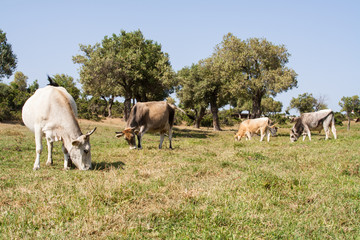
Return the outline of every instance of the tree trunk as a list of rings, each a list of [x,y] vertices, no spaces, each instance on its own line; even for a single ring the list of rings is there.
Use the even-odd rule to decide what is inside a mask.
[[[131,109],[131,97],[125,97],[124,106],[124,117],[125,121],[127,121],[129,117]]]
[[[252,109],[251,117],[252,119],[257,118],[259,118],[260,117],[262,112],[261,111],[261,102],[262,98],[260,97],[254,96],[253,100]]]
[[[348,121],[347,128],[348,132],[350,129],[350,125],[351,119],[349,114],[348,116]]]
[[[108,117],[111,118],[112,116],[112,110],[111,112],[114,101],[114,97],[112,94],[109,99],[108,106],[107,105],[108,113]]]
[[[206,108],[202,107],[201,107],[199,112],[200,113],[196,114],[195,124],[195,128],[200,128],[200,125],[201,121],[203,118],[205,114]]]
[[[106,105],[106,106],[103,111],[102,113],[103,117],[108,117],[106,115],[106,111],[108,108],[108,102],[105,96],[101,96],[101,98],[105,101]]]
[[[221,131],[219,119],[218,114],[218,107],[216,103],[216,100],[210,103],[210,107],[213,118],[213,123],[214,131]]]

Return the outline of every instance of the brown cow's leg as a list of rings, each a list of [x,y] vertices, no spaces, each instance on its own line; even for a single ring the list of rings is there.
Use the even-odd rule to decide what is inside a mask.
[[[142,134],[139,133],[137,136],[138,142],[138,149],[142,149],[141,142],[141,138]]]
[[[172,149],[173,149],[172,146],[172,130],[170,127],[169,132],[169,148]]]
[[[165,133],[161,132],[160,135],[160,140],[159,149],[163,148],[162,147],[163,141],[164,141]]]

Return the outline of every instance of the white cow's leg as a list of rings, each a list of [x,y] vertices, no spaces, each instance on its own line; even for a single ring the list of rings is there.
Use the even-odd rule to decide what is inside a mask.
[[[329,138],[330,132],[329,126],[323,125],[325,133],[325,140],[327,140]]]
[[[335,124],[332,124],[331,128],[332,134],[333,132],[334,139],[337,139],[336,128],[335,129]]]
[[[164,141],[165,133],[160,133],[160,140],[159,149],[163,148],[162,147],[163,141]]]
[[[308,134],[309,141],[311,141],[311,131],[309,129]]]
[[[35,127],[35,132],[34,130],[35,135],[36,153],[36,157],[34,165],[33,170],[36,170],[40,168],[40,156],[42,152],[42,136],[41,129],[37,127]]]
[[[172,146],[172,128],[170,128],[169,131],[169,148],[172,149],[173,149]]]
[[[306,133],[303,133],[303,141],[304,141],[306,137]]]
[[[267,142],[269,142],[270,138],[270,130],[268,129],[266,130],[267,136]]]
[[[53,142],[47,139],[48,154],[48,158],[46,164],[47,166],[48,164],[48,166],[53,164],[52,154],[53,146]]]
[[[64,154],[64,170],[69,170],[70,168],[69,164],[71,160],[69,160],[70,158],[70,156],[67,150],[64,146],[64,143],[62,146],[62,150]]]

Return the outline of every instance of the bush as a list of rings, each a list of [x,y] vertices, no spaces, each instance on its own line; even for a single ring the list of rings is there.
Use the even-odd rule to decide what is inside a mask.
[[[203,118],[201,122],[200,121],[200,126],[205,127],[211,127],[213,126],[213,122],[212,115],[210,114],[206,114]]]
[[[239,123],[240,121],[241,120],[235,117],[234,118],[233,110],[229,109],[231,110],[223,110],[219,112],[219,117],[221,126],[233,126]]]
[[[12,116],[11,111],[9,107],[6,103],[2,102],[1,104],[0,102],[0,122],[7,121],[7,120],[11,120],[12,118]]]
[[[274,122],[280,125],[285,125],[286,123],[289,119],[283,114],[274,114],[276,115],[272,115],[268,117]]]
[[[347,120],[346,116],[343,114],[339,112],[335,112],[334,116],[335,120],[335,125],[337,125],[342,126],[343,124],[342,122],[346,120]]]

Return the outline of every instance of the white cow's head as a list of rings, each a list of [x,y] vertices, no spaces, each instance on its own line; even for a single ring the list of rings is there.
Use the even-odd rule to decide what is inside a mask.
[[[91,167],[91,155],[90,136],[96,129],[95,127],[93,130],[84,135],[79,136],[78,138],[72,141],[72,146],[69,152],[70,157],[72,161],[78,169],[83,170],[89,170]]]
[[[127,128],[120,132],[116,132],[116,137],[119,138],[122,136],[124,136],[124,138],[128,143],[130,145],[130,149],[136,149],[136,141],[135,139],[136,135],[140,132],[137,130],[134,129],[136,128]]]
[[[290,132],[290,141],[293,142],[297,141],[298,137],[298,133],[297,135],[296,132],[294,128],[292,128]]]
[[[296,122],[292,129],[291,128],[290,135],[290,141],[293,142],[297,141],[297,139],[301,136],[304,131],[304,124],[303,126],[302,121],[300,117],[298,117],[297,119],[296,117]]]
[[[290,134],[290,141],[293,142],[297,141],[299,137],[300,137],[303,132],[303,128],[302,127],[300,128],[296,128],[296,126],[295,126],[291,129]]]

